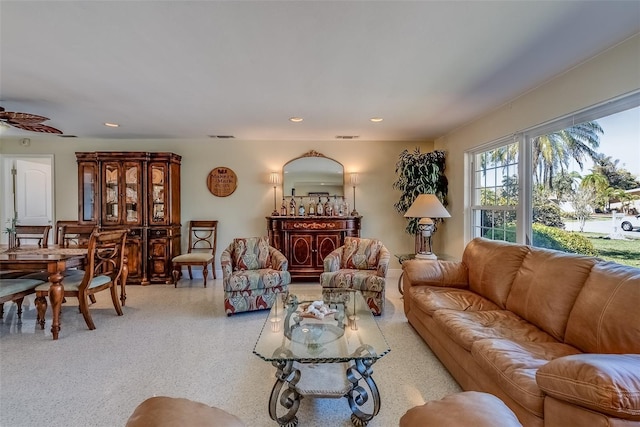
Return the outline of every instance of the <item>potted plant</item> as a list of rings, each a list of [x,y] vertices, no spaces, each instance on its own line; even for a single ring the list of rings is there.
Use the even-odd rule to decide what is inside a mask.
[[[405,149],[399,156],[395,171],[398,178],[393,184],[393,188],[401,191],[400,200],[393,205],[396,211],[404,215],[419,194],[435,194],[445,206],[448,189],[448,180],[444,174],[445,166],[445,152],[438,150],[426,153],[421,153],[418,147],[411,153]],[[405,230],[410,234],[415,235],[418,225],[419,218],[410,218]]]
[[[5,233],[9,234],[8,235],[8,248],[11,249],[15,247],[16,247],[16,219],[15,217],[10,220],[6,220],[9,225],[5,228]]]

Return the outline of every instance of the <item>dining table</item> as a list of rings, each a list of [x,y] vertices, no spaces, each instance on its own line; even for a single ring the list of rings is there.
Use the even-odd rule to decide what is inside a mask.
[[[9,248],[0,246],[0,272],[10,270],[16,270],[28,272],[43,271],[50,273],[49,278],[50,286],[48,294],[52,311],[52,324],[51,329],[53,340],[57,340],[61,329],[60,320],[61,305],[64,298],[63,276],[62,272],[69,268],[84,267],[88,252],[88,248],[64,248],[60,246],[51,246],[44,248],[33,246],[24,246]],[[44,328],[44,313],[38,320]]]

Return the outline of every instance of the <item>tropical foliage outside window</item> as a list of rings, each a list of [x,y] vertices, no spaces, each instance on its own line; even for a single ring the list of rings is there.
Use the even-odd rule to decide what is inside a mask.
[[[472,188],[471,205],[471,222],[472,236],[523,243],[571,252],[603,256],[603,237],[607,239],[620,238],[620,245],[630,248],[618,258],[611,259],[625,263],[625,258],[631,258],[631,265],[640,264],[640,233],[607,233],[603,236],[594,236],[585,229],[590,220],[608,221],[613,225],[624,215],[637,216],[640,204],[640,127],[629,135],[629,145],[639,157],[637,163],[631,162],[632,171],[628,170],[620,160],[602,151],[601,143],[606,131],[597,119],[551,129],[549,125],[538,134],[534,131],[524,132],[505,140],[497,141],[490,147],[471,153]],[[640,107],[635,108],[640,119]],[[531,170],[525,170],[525,165],[530,165]]]

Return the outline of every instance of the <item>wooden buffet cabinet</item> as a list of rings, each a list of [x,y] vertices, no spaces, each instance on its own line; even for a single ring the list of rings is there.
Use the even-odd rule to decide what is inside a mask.
[[[139,284],[162,283],[172,283],[171,259],[180,253],[181,232],[180,215],[180,172],[181,156],[173,153],[137,152],[77,152],[78,178],[79,224],[95,225],[101,229],[127,229],[128,265],[128,283]]]
[[[282,252],[289,261],[289,270],[293,280],[300,281],[310,280],[317,281],[323,270],[323,261],[326,256],[335,249],[343,245],[345,236],[360,237],[361,217],[340,217],[286,216],[271,216],[266,218],[268,225],[268,232],[270,244]]]

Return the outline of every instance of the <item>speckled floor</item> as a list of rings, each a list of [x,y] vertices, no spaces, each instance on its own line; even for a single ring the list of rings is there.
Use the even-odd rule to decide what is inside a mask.
[[[25,427],[57,427],[122,426],[137,405],[149,396],[160,395],[188,398],[221,408],[237,415],[250,427],[277,426],[268,415],[268,399],[274,380],[275,367],[251,353],[267,314],[263,311],[245,313],[230,317],[224,315],[222,285],[219,279],[208,283],[206,290],[199,281],[182,280],[176,290],[173,285],[131,286],[127,288],[128,298],[123,317],[117,317],[107,293],[100,294],[91,311],[97,330],[89,331],[77,309],[77,300],[71,298],[62,308],[62,330],[58,341],[51,340],[49,311],[45,331],[36,328],[33,295],[25,299],[22,323],[18,322],[15,304],[5,303],[5,317],[0,324],[0,426]],[[461,390],[407,322],[402,309],[402,300],[397,288],[397,275],[388,276],[385,313],[377,319],[392,350],[375,364],[373,376],[381,393],[382,405],[379,413],[368,426],[397,426],[399,418],[411,407]],[[350,411],[346,399],[307,398],[302,400],[298,414],[300,427],[329,427],[350,426]]]

